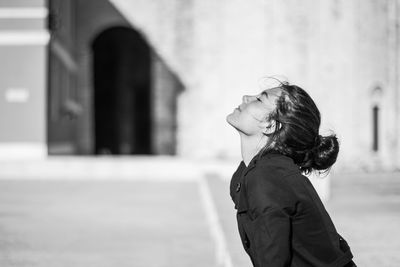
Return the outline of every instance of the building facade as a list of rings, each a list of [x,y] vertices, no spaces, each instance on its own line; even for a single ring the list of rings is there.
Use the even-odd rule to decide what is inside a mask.
[[[400,0],[353,0],[297,1],[257,0],[253,1],[169,0],[152,1],[134,0],[85,0],[13,1],[1,1],[0,14],[0,51],[5,60],[1,63],[2,75],[0,126],[1,155],[8,155],[18,148],[30,149],[32,155],[55,154],[175,155],[195,159],[238,159],[240,155],[238,134],[226,123],[225,118],[241,101],[241,95],[258,93],[262,89],[263,76],[285,77],[288,81],[306,89],[315,100],[322,114],[322,135],[334,131],[340,139],[341,149],[336,169],[346,171],[398,170],[400,166],[400,32],[399,28]],[[29,34],[35,37],[27,41]]]

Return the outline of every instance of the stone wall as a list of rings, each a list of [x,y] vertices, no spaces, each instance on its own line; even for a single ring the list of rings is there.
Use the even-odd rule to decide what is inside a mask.
[[[129,1],[110,0],[132,25],[141,30],[158,53],[176,72],[186,89],[178,98],[178,154],[192,158],[222,158],[239,159],[240,155],[238,134],[225,123],[225,116],[241,103],[241,95],[256,93],[260,90],[259,79],[267,75],[284,75],[289,81],[305,88],[315,100],[321,111],[323,118],[322,133],[336,132],[341,141],[341,151],[337,166],[339,170],[380,169],[391,170],[399,166],[398,156],[399,110],[399,46],[398,11],[399,1],[359,1],[332,0],[326,1],[293,1],[260,1],[223,1],[201,0],[181,1],[175,0],[151,2],[142,0]],[[371,92],[377,85],[382,88],[379,152],[372,152],[372,129]]]

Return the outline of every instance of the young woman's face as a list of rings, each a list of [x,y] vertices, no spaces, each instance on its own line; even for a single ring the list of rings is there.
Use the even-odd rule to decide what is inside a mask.
[[[276,102],[280,95],[281,95],[282,91],[279,87],[263,90],[260,94],[251,96],[245,94],[242,98],[242,103],[230,114],[226,118],[227,122],[239,131],[247,135],[254,135],[261,134],[264,132],[266,125],[266,121],[270,113],[274,111],[276,107]]]

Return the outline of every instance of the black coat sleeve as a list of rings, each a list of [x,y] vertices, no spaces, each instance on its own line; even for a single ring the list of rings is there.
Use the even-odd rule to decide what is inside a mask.
[[[259,266],[278,267],[289,266],[291,261],[291,220],[290,215],[293,210],[293,199],[291,191],[284,179],[277,174],[267,168],[261,168],[251,173],[247,178],[247,183],[246,188],[250,215],[253,219],[253,246]]]

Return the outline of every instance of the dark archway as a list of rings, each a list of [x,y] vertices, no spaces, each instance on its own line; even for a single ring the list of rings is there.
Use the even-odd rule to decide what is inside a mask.
[[[94,118],[95,154],[152,154],[151,133],[151,124],[151,49],[140,33],[131,28],[123,27],[114,27],[104,31],[96,37],[92,44],[94,64]]]

